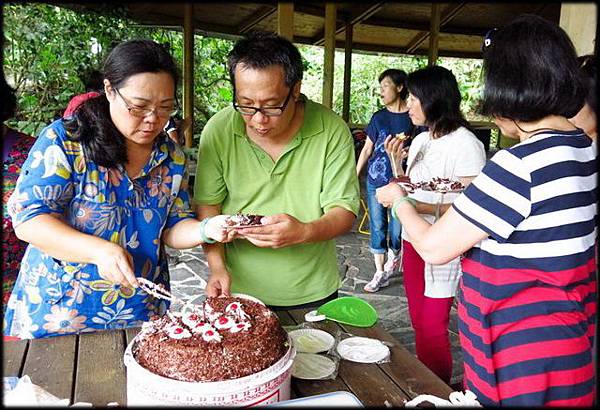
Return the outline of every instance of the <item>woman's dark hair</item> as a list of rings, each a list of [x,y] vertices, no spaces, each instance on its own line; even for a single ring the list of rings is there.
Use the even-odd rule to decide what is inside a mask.
[[[406,81],[407,75],[404,71],[397,69],[387,69],[380,74],[378,81],[380,84],[384,78],[389,77],[391,81],[395,84],[396,87],[403,87],[399,94],[401,99],[404,100],[408,97],[408,91],[406,85]]]
[[[85,73],[82,79],[85,87],[85,92],[97,91],[101,91],[103,88],[103,81],[104,77],[100,71],[95,69],[91,69]]]
[[[14,117],[16,109],[17,101],[14,89],[7,84],[4,74],[2,72],[2,77],[0,87],[0,95],[2,95],[3,104],[2,113],[2,122]]]
[[[81,142],[87,158],[104,167],[112,168],[118,165],[124,165],[127,161],[127,154],[124,136],[118,130],[111,119],[108,100],[102,93],[99,97],[89,99],[82,103],[71,120],[65,120],[65,128],[72,133],[72,138]],[[176,87],[180,78],[175,61],[162,45],[150,40],[136,39],[118,44],[110,53],[105,60],[102,71],[104,78],[108,80],[113,88],[117,89],[124,85],[131,76],[142,73],[155,73],[164,72],[170,74]]]
[[[297,82],[301,81],[303,76],[303,68],[302,59],[299,50],[289,40],[274,33],[265,31],[255,30],[236,42],[233,48],[228,55],[227,62],[231,81],[235,91],[235,70],[239,63],[253,69],[263,69],[273,65],[278,65],[282,67],[284,71],[285,84],[290,88],[294,86]]]
[[[597,76],[597,60],[596,56],[592,54],[578,57],[578,62],[580,66],[580,71],[583,83],[587,91],[585,101],[595,113],[597,110],[597,98],[596,94]]]
[[[484,89],[479,109],[480,114],[524,121],[534,121],[550,115],[558,115],[570,118],[580,110],[584,103],[585,91],[579,71],[575,49],[566,33],[557,25],[537,15],[525,14],[518,17],[495,33],[484,50],[483,57]]]
[[[441,66],[430,66],[416,71],[409,74],[406,80],[408,91],[419,100],[426,119],[426,124],[430,129],[433,135],[437,137],[445,135],[463,126],[469,129],[469,124],[463,115],[460,109],[461,96],[456,79],[451,71]]]

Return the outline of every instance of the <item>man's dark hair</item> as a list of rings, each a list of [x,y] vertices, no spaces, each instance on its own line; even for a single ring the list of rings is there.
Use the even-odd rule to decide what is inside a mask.
[[[575,115],[584,104],[585,91],[579,71],[575,49],[567,34],[557,25],[537,15],[523,14],[496,32],[485,49],[483,55],[484,91],[479,110],[480,114],[524,121],[534,121],[550,115],[557,115],[569,118]]]
[[[285,84],[290,88],[294,86],[297,82],[301,81],[303,76],[303,66],[301,56],[299,50],[288,40],[276,34],[271,32],[255,30],[236,42],[233,48],[229,53],[227,62],[231,81],[235,90],[235,69],[240,63],[249,68],[260,70],[277,64],[283,68]]]
[[[101,95],[84,101],[78,109],[72,119],[65,121],[65,128],[72,133],[74,139],[81,141],[86,157],[99,165],[109,168],[113,168],[117,165],[124,165],[127,161],[127,154],[124,136],[118,131],[111,118],[109,110],[109,104],[105,96]],[[155,73],[164,72],[170,74],[176,87],[179,80],[179,75],[176,63],[163,46],[153,41],[144,39],[135,39],[118,44],[107,57],[103,66],[103,78],[108,79],[112,87],[118,90],[131,76],[142,73]]]
[[[387,69],[379,75],[378,82],[381,83],[383,79],[387,77],[398,87],[402,86],[403,87],[399,94],[401,99],[404,100],[408,97],[408,91],[406,86],[406,82],[407,74],[403,70],[395,69]]]
[[[434,136],[439,137],[447,134],[457,129],[461,126],[469,128],[469,124],[464,117],[460,109],[461,96],[456,79],[451,71],[441,66],[432,66],[417,70],[409,74],[407,78],[407,87],[409,92],[419,100],[426,119],[426,124],[430,129]]]
[[[597,57],[591,54],[578,57],[578,62],[580,66],[580,71],[583,83],[587,91],[585,101],[593,111],[597,113],[597,98],[596,94],[597,76]]]

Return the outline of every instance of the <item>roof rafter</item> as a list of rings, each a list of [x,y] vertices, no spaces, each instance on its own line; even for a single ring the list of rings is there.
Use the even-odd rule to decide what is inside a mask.
[[[460,3],[458,4],[452,5],[446,9],[440,22],[440,28],[453,19],[467,3]],[[427,39],[428,39],[431,33],[430,31],[422,31],[414,36],[411,40],[406,48],[408,53],[412,53]]]
[[[373,54],[387,54],[396,55],[401,54],[419,56],[427,59],[427,50],[420,49],[410,53],[406,52],[406,47],[386,46],[376,45],[365,43],[353,42],[352,53]],[[482,55],[481,51],[474,52],[452,51],[440,50],[439,56],[446,57],[472,58],[477,59],[481,59]],[[294,38],[294,42],[298,44],[312,45],[312,37],[296,36]],[[345,40],[336,40],[335,47],[337,51],[343,51],[345,48]]]
[[[381,18],[375,18],[374,17],[362,22],[362,25],[369,25],[383,28],[402,29],[420,31],[429,31],[430,28],[428,23],[398,22],[392,20]],[[472,35],[483,36],[488,29],[475,27],[471,28],[467,27],[448,26],[444,27],[440,27],[440,34],[451,34]]]
[[[341,24],[338,22],[335,33],[336,35],[340,34],[345,31],[346,27],[350,25],[358,24],[369,18],[380,10],[386,2],[380,2],[371,5],[353,17],[351,17]],[[313,41],[313,45],[320,46],[324,44],[324,29],[319,34],[315,36],[315,40]]]
[[[249,31],[252,29],[262,21],[270,16],[276,12],[278,8],[271,6],[265,6],[260,9],[247,19],[245,23],[237,27],[237,31],[240,33],[244,33]]]

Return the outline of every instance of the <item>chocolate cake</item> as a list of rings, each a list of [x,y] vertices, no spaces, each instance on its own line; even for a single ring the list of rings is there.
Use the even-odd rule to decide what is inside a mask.
[[[231,216],[226,219],[225,223],[229,226],[251,226],[262,225],[261,220],[263,217],[263,215],[237,213],[237,214]]]
[[[456,180],[452,180],[448,178],[433,177],[430,181],[422,182],[419,187],[424,190],[437,192],[442,193],[453,191],[459,191],[465,188],[461,182]]]
[[[402,186],[406,191],[410,193],[414,192],[415,188],[416,188],[415,184],[411,182],[409,177],[404,175],[396,177],[394,177],[390,178],[389,183],[396,183]]]
[[[391,183],[393,182],[398,183],[410,183],[410,179],[408,176],[402,175],[403,176],[399,176],[390,178],[388,182]]]
[[[281,326],[277,316],[265,306],[251,300],[235,297],[208,297],[199,310],[180,313],[170,312],[161,317],[153,317],[151,321],[145,322],[133,348],[133,354],[139,364],[153,373],[176,380],[194,382],[208,382],[234,379],[256,373],[265,369],[276,363],[286,352],[288,348],[287,335]]]
[[[408,192],[413,192],[418,189],[440,193],[455,192],[464,190],[465,186],[459,181],[446,178],[435,177],[428,181],[416,182],[411,182],[409,178],[405,176],[390,179],[390,182],[395,182],[399,184]]]

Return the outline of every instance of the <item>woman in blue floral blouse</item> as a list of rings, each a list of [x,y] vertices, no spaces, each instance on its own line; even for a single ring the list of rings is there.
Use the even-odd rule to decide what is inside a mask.
[[[171,56],[161,45],[149,40],[133,40],[116,45],[103,65],[104,93],[83,103],[72,120],[59,119],[44,129],[31,149],[8,205],[17,237],[29,243],[4,319],[4,334],[21,338],[37,338],[114,328],[138,326],[153,314],[161,314],[168,306],[140,289],[136,277],[143,277],[169,288],[169,274],[163,244],[175,248],[188,248],[216,240],[224,241],[228,238],[222,226],[224,215],[201,221],[197,220],[189,205],[184,153],[162,132],[166,123],[175,110],[175,91],[178,80],[177,68]]]

